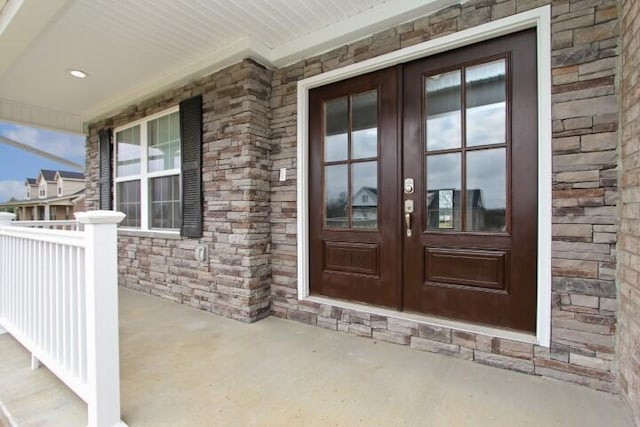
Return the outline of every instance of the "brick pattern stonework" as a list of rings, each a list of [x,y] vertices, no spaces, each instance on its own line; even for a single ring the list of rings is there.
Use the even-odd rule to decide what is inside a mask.
[[[272,169],[271,228],[272,236],[272,310],[274,315],[322,327],[496,366],[583,384],[597,389],[615,392],[617,388],[617,368],[614,349],[617,304],[615,283],[617,226],[617,149],[618,107],[615,76],[619,36],[617,1],[561,0],[552,2],[553,152],[553,248],[552,345],[550,349],[492,337],[462,332],[320,304],[297,301],[296,260],[296,181],[277,182],[278,168],[296,168],[296,80],[331,70],[519,12],[552,3],[544,0],[474,0],[390,29],[343,47],[273,72],[272,99]]]
[[[616,0],[471,0],[427,17],[422,17],[284,68],[270,71],[249,60],[135,106],[114,117],[91,125],[87,148],[87,205],[96,207],[97,159],[97,132],[100,128],[118,126],[171,106],[197,93],[204,93],[204,152],[205,234],[200,240],[122,234],[120,241],[120,284],[248,322],[270,314],[325,328],[523,372],[579,383],[596,389],[617,392],[618,371],[614,345],[616,330],[617,292],[615,282],[616,261],[618,184],[618,109],[616,71],[619,45],[618,9]],[[296,277],[296,82],[301,79],[547,4],[552,4],[553,152],[553,241],[552,346],[548,348],[320,304],[298,301]],[[210,246],[210,261],[203,264],[193,261],[193,248],[201,242]],[[277,178],[281,167],[288,168],[288,179],[282,182]]]
[[[97,133],[101,128],[121,126],[176,105],[183,100],[199,94],[203,94],[203,158],[204,230],[202,239],[182,239],[176,236],[158,235],[132,232],[122,233],[119,238],[119,269],[121,285],[239,320],[249,322],[268,316],[270,312],[269,214],[270,176],[269,106],[271,71],[250,60],[246,60],[181,88],[173,90],[132,107],[114,117],[91,125],[87,142],[87,206],[97,208],[98,159]],[[209,260],[203,264],[194,260],[194,249],[200,243],[209,247]]]
[[[622,132],[620,185],[621,189],[621,221],[619,233],[619,266],[620,300],[618,350],[621,390],[628,400],[634,413],[636,424],[640,426],[640,77],[640,5],[637,0],[623,0],[621,4],[622,60],[621,99],[621,128]]]

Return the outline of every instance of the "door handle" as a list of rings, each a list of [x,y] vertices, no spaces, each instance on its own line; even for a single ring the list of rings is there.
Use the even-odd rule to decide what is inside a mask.
[[[412,236],[411,223],[411,213],[405,213],[405,219],[406,231],[406,235],[407,237],[411,237]]]

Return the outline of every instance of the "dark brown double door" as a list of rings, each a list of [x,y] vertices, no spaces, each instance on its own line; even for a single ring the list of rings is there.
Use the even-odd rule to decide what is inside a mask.
[[[537,107],[535,31],[529,30],[315,89],[310,92],[310,290],[312,294],[525,331],[535,331],[536,317],[537,183]]]

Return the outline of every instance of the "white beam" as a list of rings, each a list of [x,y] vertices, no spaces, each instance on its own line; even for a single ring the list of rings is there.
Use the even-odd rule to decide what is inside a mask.
[[[59,163],[63,164],[72,168],[80,171],[84,170],[84,166],[82,165],[66,159],[47,152],[33,147],[24,143],[2,136],[0,136],[0,143],[14,147],[31,153]]]

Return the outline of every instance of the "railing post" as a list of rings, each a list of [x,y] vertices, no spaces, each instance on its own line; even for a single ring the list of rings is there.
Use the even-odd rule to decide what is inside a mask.
[[[0,212],[0,226],[11,226],[12,221],[16,218],[15,214],[6,212]],[[0,323],[0,335],[7,333],[7,332]],[[2,312],[2,307],[0,304],[0,320],[6,314]],[[7,283],[0,283],[0,291],[3,287],[8,285]],[[2,266],[2,271],[6,271],[9,266]],[[3,277],[0,277],[0,280],[7,280]]]
[[[119,341],[118,326],[117,239],[117,226],[125,217],[124,213],[109,211],[89,211],[74,214],[79,222],[84,225],[86,239],[85,258],[87,337],[87,376],[89,388],[87,403],[88,407],[88,427],[103,427],[126,426],[120,417]]]
[[[16,215],[12,213],[6,212],[0,212],[0,226],[10,226],[12,221],[15,219]]]

